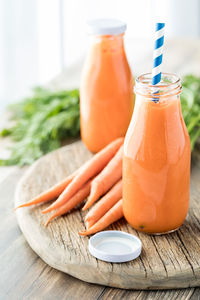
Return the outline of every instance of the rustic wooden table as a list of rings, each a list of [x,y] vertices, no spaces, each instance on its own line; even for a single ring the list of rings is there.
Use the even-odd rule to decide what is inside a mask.
[[[1,167],[0,170],[0,299],[6,300],[27,299],[88,299],[86,300],[95,299],[129,299],[134,300],[155,299],[170,299],[179,300],[189,299],[196,300],[200,299],[200,288],[193,288],[173,290],[155,291],[130,291],[111,288],[86,283],[53,269],[47,265],[34,253],[25,240],[19,229],[13,210],[13,201],[16,186],[20,178],[26,170],[26,168],[21,169],[17,167]],[[167,41],[163,68],[166,72],[174,72],[182,75],[188,73],[194,73],[200,75],[200,40],[180,40],[176,41]],[[151,41],[133,41],[128,44],[127,51],[130,63],[134,74],[139,74],[151,70],[151,50],[152,45]],[[65,87],[77,86],[79,81],[81,63],[72,69],[65,72],[51,83],[51,86],[59,88]],[[0,127],[3,127],[7,120],[7,116],[5,115],[0,118]],[[0,141],[0,148],[2,154],[7,143],[6,141]]]

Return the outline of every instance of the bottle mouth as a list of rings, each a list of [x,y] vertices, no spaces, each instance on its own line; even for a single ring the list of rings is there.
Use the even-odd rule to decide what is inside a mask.
[[[152,99],[153,98],[157,99],[161,97],[166,97],[178,95],[181,93],[182,89],[180,78],[177,75],[168,73],[162,73],[161,76],[161,81],[160,83],[156,85],[152,85],[152,75],[151,73],[147,73],[141,75],[136,78],[135,93]]]

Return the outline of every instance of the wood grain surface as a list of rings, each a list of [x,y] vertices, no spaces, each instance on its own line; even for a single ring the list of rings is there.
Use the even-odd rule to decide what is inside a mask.
[[[158,291],[131,291],[114,288],[105,287],[87,283],[79,280],[64,273],[54,269],[45,264],[29,246],[25,240],[23,235],[19,229],[13,209],[13,203],[16,186],[21,177],[25,171],[24,169],[11,170],[10,173],[0,184],[0,274],[0,299],[7,300],[53,300],[57,299],[76,300],[105,300],[109,299],[119,300],[123,299],[132,300],[189,300],[200,300],[200,288],[194,288],[170,290]]]
[[[200,165],[198,160],[192,169],[191,182],[191,191],[190,212],[183,226],[177,231],[171,234],[159,236],[147,235],[133,230],[124,219],[112,225],[109,229],[116,229],[121,230],[135,234],[142,240],[143,248],[141,256],[137,259],[128,263],[118,264],[112,264],[97,260],[88,253],[88,237],[80,237],[77,232],[84,229],[83,212],[79,209],[75,210],[71,213],[59,218],[53,222],[46,228],[44,224],[48,217],[41,214],[41,210],[45,208],[47,204],[31,208],[25,208],[17,210],[17,218],[21,229],[30,245],[37,254],[48,264],[54,268],[60,270],[84,281],[115,287],[127,289],[161,289],[191,287],[200,285],[200,204],[199,200],[200,186],[199,182],[200,174]],[[64,147],[38,160],[28,171],[22,179],[18,187],[16,195],[16,205],[20,204],[27,201],[57,182],[73,171],[91,156],[80,141]]]

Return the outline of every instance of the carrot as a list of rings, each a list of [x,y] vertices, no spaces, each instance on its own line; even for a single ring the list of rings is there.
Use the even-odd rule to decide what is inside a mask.
[[[108,191],[122,176],[122,161],[123,151],[123,147],[122,145],[113,158],[107,165],[93,181],[91,185],[91,192],[87,201],[83,208],[83,210],[85,210],[89,208],[97,199]]]
[[[121,198],[108,212],[91,227],[88,229],[84,231],[79,232],[80,235],[84,235],[84,236],[93,234],[104,229],[110,225],[111,224],[123,217],[122,200]]]
[[[108,163],[115,154],[123,142],[125,138],[119,138],[112,142],[94,156],[80,168],[78,173],[72,181],[54,203],[46,209],[41,212],[44,213],[44,214],[58,208],[68,201],[81,187],[86,182],[100,172]]]
[[[109,209],[114,206],[116,202],[122,198],[122,180],[120,180],[112,187],[110,191],[96,203],[87,214],[85,218],[85,222],[87,222],[87,226],[88,228],[95,224]]]
[[[55,185],[46,191],[40,194],[31,200],[23,204],[16,207],[15,210],[22,207],[27,207],[33,205],[40,204],[46,202],[47,202],[56,198],[62,193],[67,186],[73,179],[75,176],[77,172],[74,172],[74,173],[70,175],[62,181],[59,183]]]
[[[54,214],[48,219],[45,225],[46,227],[50,221],[57,217],[62,215],[66,213],[77,206],[79,204],[89,195],[90,191],[90,189],[91,181],[89,181],[85,184],[84,184],[82,188],[66,203],[56,210]]]
[[[89,221],[85,221],[86,230],[87,229],[90,227],[91,227]]]
[[[92,227],[95,223],[93,220],[87,220],[89,221],[85,221],[85,223],[86,229],[88,229]]]

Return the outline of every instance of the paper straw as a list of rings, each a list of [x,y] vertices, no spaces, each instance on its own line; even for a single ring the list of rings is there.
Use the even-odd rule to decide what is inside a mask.
[[[155,39],[155,43],[153,56],[153,60],[152,79],[152,85],[157,85],[161,80],[161,67],[163,55],[164,34],[164,31],[165,23],[156,23]]]

